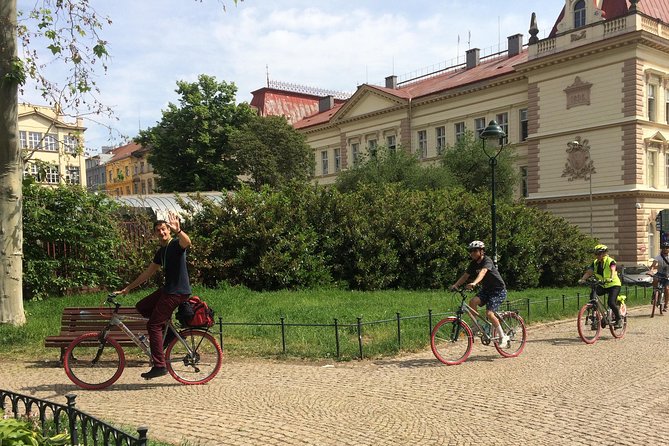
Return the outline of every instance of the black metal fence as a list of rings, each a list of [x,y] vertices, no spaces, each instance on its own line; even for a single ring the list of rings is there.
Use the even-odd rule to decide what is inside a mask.
[[[382,320],[364,321],[362,317],[357,317],[355,323],[343,323],[335,317],[332,323],[288,323],[285,317],[280,317],[279,322],[224,322],[220,317],[218,321],[220,345],[224,348],[224,326],[262,327],[263,326],[276,327],[280,330],[281,344],[281,353],[288,354],[287,343],[287,327],[309,327],[321,329],[332,334],[334,339],[335,355],[337,359],[341,359],[341,351],[340,334],[342,330],[353,329],[357,335],[357,347],[359,360],[364,358],[364,327],[369,326],[387,324],[395,324],[397,346],[400,350],[402,343],[402,321],[421,319],[426,319],[425,331],[428,341],[435,323],[444,316],[454,314],[455,307],[445,312],[434,313],[432,309],[428,309],[427,314],[422,315],[402,316],[398,311],[395,318]],[[529,298],[511,301],[507,300],[504,305],[506,311],[514,310],[519,312],[528,325],[533,317],[539,317],[549,314],[551,309],[564,312],[568,310],[567,306],[575,304],[572,308],[576,313],[589,299],[589,294],[576,293],[575,297],[563,295],[559,298],[531,299]],[[630,294],[630,286],[625,286],[622,294],[631,295],[632,301],[647,297],[647,291],[651,288],[634,286]],[[436,316],[440,318],[435,321]]]
[[[147,427],[138,427],[136,437],[126,433],[106,423],[75,408],[76,394],[65,395],[68,404],[64,405],[0,389],[0,408],[4,413],[18,419],[24,419],[36,423],[44,436],[52,436],[59,433],[68,433],[70,437],[70,445],[114,446],[147,446]]]

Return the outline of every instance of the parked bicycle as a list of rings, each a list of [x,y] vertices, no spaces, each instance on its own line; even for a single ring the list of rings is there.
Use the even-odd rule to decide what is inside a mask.
[[[438,360],[447,365],[457,365],[465,361],[471,353],[473,342],[475,334],[479,337],[483,345],[493,344],[496,350],[504,357],[516,357],[523,351],[526,341],[526,328],[523,320],[516,310],[512,311],[494,312],[495,316],[499,321],[505,334],[510,338],[506,345],[501,345],[501,337],[497,334],[494,325],[470,307],[466,302],[468,295],[463,289],[453,291],[460,294],[462,299],[455,316],[450,316],[441,320],[436,324],[431,333],[431,349]],[[463,314],[476,315],[471,319],[476,334],[463,318]]]
[[[148,320],[142,317],[118,314],[121,305],[117,300],[115,294],[109,294],[104,302],[108,307],[100,310],[109,313],[110,318],[107,326],[99,332],[86,333],[74,339],[67,348],[64,357],[64,369],[69,379],[76,385],[85,389],[94,390],[106,388],[118,380],[126,366],[126,357],[123,348],[111,335],[112,328],[117,327],[133,341],[150,360],[151,356],[148,339],[133,332],[123,322],[129,320]],[[222,350],[213,336],[209,333],[207,328],[188,328],[178,331],[170,319],[167,325],[163,340],[167,340],[167,334],[171,332],[175,336],[168,343],[165,351],[166,367],[171,377],[184,384],[203,384],[214,378],[221,368],[222,360]]]
[[[650,276],[653,278],[655,286],[653,287],[653,291],[651,303],[652,304],[651,313],[651,318],[654,317],[656,311],[658,311],[661,316],[666,309],[665,298],[665,284],[668,277],[664,274],[658,272]]]
[[[577,322],[578,333],[580,338],[587,344],[593,344],[600,338],[602,329],[608,325],[611,333],[613,337],[619,339],[625,336],[627,326],[627,310],[625,302],[626,295],[618,295],[617,300],[620,310],[620,315],[623,320],[621,328],[616,328],[613,322],[614,317],[613,312],[596,292],[597,286],[605,283],[592,277],[585,282],[589,284],[591,289],[589,302],[582,306],[578,313]]]

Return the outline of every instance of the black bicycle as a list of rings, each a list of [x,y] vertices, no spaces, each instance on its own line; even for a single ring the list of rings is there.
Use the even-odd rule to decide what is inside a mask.
[[[472,322],[483,345],[488,345],[492,342],[497,351],[504,357],[516,357],[523,351],[526,341],[526,328],[522,317],[515,311],[494,312],[495,316],[499,321],[505,334],[509,340],[503,345],[502,340],[491,323],[472,308],[466,302],[467,294],[464,290],[460,289],[455,291],[461,295],[462,299],[455,316],[449,316],[439,321],[431,332],[431,349],[438,360],[447,365],[455,365],[460,364],[466,360],[471,352],[475,334],[470,327],[463,319],[463,314],[469,314],[472,318]]]
[[[654,280],[655,285],[653,288],[652,301],[651,318],[654,317],[656,311],[658,311],[661,316],[666,309],[665,294],[665,285],[667,278],[666,274],[661,273],[657,272],[651,276]]]
[[[611,308],[607,308],[601,297],[597,295],[596,290],[597,286],[606,283],[594,278],[586,280],[591,289],[590,294],[590,301],[581,308],[578,314],[577,325],[579,337],[587,344],[593,344],[599,339],[602,329],[608,325],[611,333],[614,338],[621,338],[625,335],[627,327],[627,311],[625,302],[626,296],[620,294],[617,298],[620,311],[620,315],[623,321],[621,327],[616,327],[613,321],[613,312]]]

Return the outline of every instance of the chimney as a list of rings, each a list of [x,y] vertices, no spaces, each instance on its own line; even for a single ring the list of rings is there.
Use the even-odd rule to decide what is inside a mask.
[[[517,55],[521,52],[523,44],[523,34],[516,34],[508,37],[508,57],[512,57]]]
[[[476,48],[474,48],[466,51],[466,69],[470,69],[475,67],[479,65],[479,61],[480,49]]]
[[[321,113],[331,109],[334,107],[334,98],[332,95],[328,95],[319,99],[319,113]]]
[[[388,88],[393,89],[397,89],[397,77],[396,75],[392,75],[385,78],[385,87]]]

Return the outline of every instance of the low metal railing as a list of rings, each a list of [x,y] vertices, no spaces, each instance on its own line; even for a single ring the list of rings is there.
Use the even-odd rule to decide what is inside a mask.
[[[5,417],[10,416],[17,419],[24,419],[38,423],[43,435],[49,436],[61,433],[68,433],[70,437],[70,445],[115,446],[147,446],[147,427],[137,427],[138,436],[134,436],[122,431],[107,423],[79,410],[75,406],[76,394],[65,394],[67,401],[65,405],[0,389],[0,409],[4,412]]]

